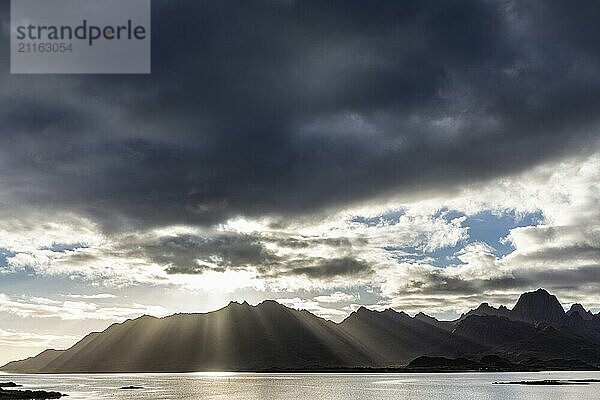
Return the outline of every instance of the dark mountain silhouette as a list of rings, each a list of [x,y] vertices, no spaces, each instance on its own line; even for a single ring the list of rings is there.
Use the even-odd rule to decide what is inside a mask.
[[[64,350],[59,350],[49,349],[45,350],[36,356],[28,358],[24,360],[9,363],[2,367],[12,371],[14,369],[15,372],[24,373],[38,373],[45,370],[45,367],[51,362],[59,356],[64,353]]]
[[[353,345],[347,334],[336,324],[318,317],[306,311],[299,311],[288,308],[273,301],[266,301],[254,307],[247,304],[232,303],[223,309],[208,314],[177,314],[162,319],[146,316],[113,325],[101,333],[90,335],[55,358],[41,369],[42,372],[79,372],[155,371],[244,370],[259,370],[267,368],[290,368],[295,369],[319,366],[369,365],[373,362],[369,354]],[[24,368],[18,364],[9,365],[5,369]],[[25,360],[24,365],[29,370],[30,361]]]
[[[478,369],[482,366],[480,363],[464,358],[460,358],[454,359],[442,357],[434,357],[422,356],[415,359],[408,364],[409,368],[417,370],[424,369],[428,371],[437,369],[442,370],[471,370]]]
[[[510,314],[511,318],[532,323],[543,323],[554,326],[560,326],[564,321],[566,314],[562,306],[556,297],[543,289],[539,289],[534,292],[530,292],[522,294]]]
[[[498,308],[495,308],[487,303],[482,303],[479,307],[475,309],[470,311],[462,316],[461,319],[463,319],[468,316],[472,315],[483,316],[492,316],[505,317],[509,318],[512,312],[506,307],[502,305]]]
[[[459,323],[453,332],[454,336],[469,340],[478,345],[487,348],[492,348],[501,344],[513,342],[525,339],[535,334],[536,329],[533,325],[523,322],[510,320],[506,318],[495,316],[482,316],[474,315],[468,317]]]
[[[178,314],[163,318],[146,316],[112,325],[102,332],[89,334],[68,350],[47,350],[32,358],[7,364],[0,371],[34,373],[111,372],[174,372],[216,370],[258,371],[267,370],[313,370],[399,367],[405,365],[410,369],[463,369],[508,370],[522,368],[538,368],[546,362],[558,369],[562,366],[595,366],[600,364],[600,319],[576,305],[566,314],[556,297],[542,289],[521,295],[513,310],[503,307],[495,308],[485,303],[454,321],[439,321],[420,312],[414,317],[394,310],[374,311],[362,307],[338,324],[316,316],[307,311],[293,310],[272,300],[255,305],[232,303],[218,311],[202,314]]]
[[[507,360],[499,356],[495,355],[487,355],[482,357],[479,361],[480,364],[487,366],[488,369],[511,370],[516,368],[515,364],[514,364]]]
[[[404,364],[418,356],[430,351],[432,347],[437,346],[450,337],[450,333],[444,329],[403,313],[388,309],[382,312],[372,311],[362,306],[358,311],[354,312],[340,324],[340,328],[349,335],[355,343],[359,343],[374,359],[377,365]]]
[[[571,316],[575,314],[579,314],[583,320],[593,320],[595,315],[591,312],[587,310],[580,304],[576,303],[577,304],[573,304],[567,313],[568,316]]]
[[[427,323],[428,325],[432,325],[445,330],[449,331],[453,330],[455,325],[454,321],[440,321],[422,312],[418,312],[414,318],[423,322]]]

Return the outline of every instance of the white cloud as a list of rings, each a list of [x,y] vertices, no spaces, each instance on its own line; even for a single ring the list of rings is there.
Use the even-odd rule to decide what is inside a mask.
[[[314,298],[317,302],[322,303],[346,303],[359,300],[357,294],[351,294],[339,291],[326,295],[318,296]]]
[[[89,295],[85,295],[71,294],[65,296],[72,298],[87,299],[107,299],[116,298],[116,296],[111,294],[105,293],[99,293],[101,294]]]
[[[508,211],[519,213],[541,212],[545,218],[541,225],[514,228],[504,240],[514,246],[514,251],[501,258],[496,257],[490,247],[482,243],[467,244],[457,255],[460,264],[441,269],[426,262],[401,263],[379,270],[383,295],[391,300],[394,307],[417,311],[421,309],[440,314],[450,310],[463,311],[483,301],[512,304],[522,291],[542,286],[550,289],[566,300],[581,302],[591,307],[597,307],[600,283],[595,272],[600,266],[600,164],[600,154],[585,159],[575,158],[557,163],[540,166],[523,174],[468,187],[451,197],[425,200],[406,206],[427,213],[442,207],[459,211],[472,215],[485,211],[502,215]]]
[[[222,272],[208,271],[202,274],[188,275],[173,275],[169,276],[169,281],[174,284],[182,288],[189,290],[209,290],[214,289],[219,290],[222,294],[231,293],[238,289],[251,288],[258,290],[265,290],[265,285],[263,281],[257,277],[257,273],[251,270],[244,271],[226,271]]]
[[[324,307],[319,304],[319,302],[296,297],[294,298],[288,298],[278,299],[277,301],[289,307],[299,310],[306,310],[310,312],[323,318],[334,320],[338,320],[342,319],[347,316],[347,312],[337,309]]]
[[[0,229],[0,241],[9,252],[6,272],[31,272],[38,275],[64,277],[100,286],[164,285],[187,290],[208,290],[232,293],[240,289],[260,290],[269,298],[271,293],[327,290],[340,294],[316,297],[313,301],[333,304],[342,302],[343,294],[372,288],[383,297],[382,301],[414,310],[422,306],[434,311],[463,310],[483,298],[501,301],[513,299],[521,290],[536,286],[557,287],[571,286],[563,293],[580,292],[580,302],[592,302],[592,293],[600,288],[600,282],[593,280],[582,284],[585,270],[600,266],[600,153],[586,158],[574,158],[540,166],[521,174],[466,186],[453,192],[420,194],[421,197],[391,197],[332,212],[328,215],[298,217],[290,220],[236,218],[211,229],[186,226],[166,227],[149,232],[134,232],[106,237],[89,221],[73,216],[36,216],[37,222],[6,218]],[[164,265],[127,249],[127,245],[137,246],[149,240],[186,235],[210,236],[215,234],[248,235],[276,258],[271,265],[259,263],[228,271],[226,261],[215,256],[208,271],[195,275],[166,274]],[[539,225],[512,229],[504,241],[514,246],[514,252],[500,258],[484,243],[466,243],[470,233],[464,225],[465,218],[486,211],[497,215],[539,213],[544,217]],[[349,257],[370,265],[373,273],[319,278],[290,274],[290,265],[312,267],[314,260],[329,260]],[[463,249],[456,254],[457,264],[444,269],[434,266],[436,250],[462,245]],[[63,251],[51,251],[53,244],[85,243],[82,247],[74,246]],[[85,315],[99,314],[109,318],[110,313],[84,309],[88,303],[84,303],[79,313]],[[71,295],[72,300],[103,300],[93,295]],[[43,304],[38,301],[35,307],[62,307],[62,304]],[[448,210],[454,210],[466,216],[451,218]],[[569,271],[570,276],[549,274]],[[126,308],[120,315],[135,311]]]
[[[137,304],[126,306],[101,307],[94,303],[90,303],[81,301],[60,301],[44,298],[23,296],[18,298],[10,297],[5,294],[0,294],[0,311],[6,312],[12,314],[25,318],[58,318],[62,320],[105,320],[120,321],[128,318],[132,318],[147,314],[157,316],[164,316],[169,312],[161,306],[153,306]]]
[[[58,349],[69,347],[76,342],[79,338],[75,336],[63,335],[42,335],[35,333],[18,331],[9,329],[4,329],[0,328],[0,346],[27,347],[52,348]]]

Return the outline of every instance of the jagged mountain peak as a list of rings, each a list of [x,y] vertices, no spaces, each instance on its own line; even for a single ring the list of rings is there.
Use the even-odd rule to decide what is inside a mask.
[[[473,311],[481,311],[488,312],[492,311],[493,312],[497,311],[497,309],[486,302],[482,303]]]
[[[250,306],[250,304],[246,301],[241,302],[235,301],[230,301],[228,305],[229,306]]]
[[[364,306],[360,306],[355,312],[360,313],[370,312],[372,311]]]
[[[546,290],[542,288],[530,292],[526,292],[520,295],[519,299],[515,307],[522,301],[526,301],[532,299],[540,301],[556,302],[559,306],[560,304],[557,298]]]
[[[437,322],[437,319],[423,312],[418,312],[414,317],[415,319],[424,320],[428,320],[426,321],[432,320],[436,320]]]
[[[467,317],[472,315],[483,316],[491,316],[506,317],[510,317],[510,311],[506,307],[502,306],[498,308],[492,307],[489,303],[485,302],[481,304],[476,308],[472,310],[465,314],[463,314],[459,320],[462,320]]]
[[[391,308],[387,308],[381,311],[375,310],[370,309],[363,306],[361,306],[354,312],[350,316],[354,315],[361,316],[384,316],[392,318],[404,317],[411,318],[409,315],[402,311],[397,311]]]
[[[567,315],[572,316],[575,314],[579,315],[583,320],[591,320],[594,318],[594,314],[590,311],[586,310],[581,304],[575,302],[567,312]]]
[[[543,323],[554,326],[560,326],[563,322],[566,315],[562,306],[556,297],[544,289],[541,288],[535,291],[522,294],[511,312],[511,316],[516,319],[533,323]]]

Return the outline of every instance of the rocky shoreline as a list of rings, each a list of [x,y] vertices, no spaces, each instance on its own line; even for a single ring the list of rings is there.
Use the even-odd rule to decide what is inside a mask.
[[[68,395],[57,392],[38,390],[37,391],[27,390],[7,390],[4,388],[11,388],[22,387],[22,385],[17,384],[14,382],[5,382],[0,384],[0,400],[20,400],[31,399],[40,400],[59,399],[62,397]]]
[[[546,380],[524,381],[519,381],[497,382],[493,382],[493,384],[500,385],[521,385],[544,386],[551,386],[574,385],[588,385],[592,383],[600,383],[600,380],[594,379],[569,379],[567,380]]]

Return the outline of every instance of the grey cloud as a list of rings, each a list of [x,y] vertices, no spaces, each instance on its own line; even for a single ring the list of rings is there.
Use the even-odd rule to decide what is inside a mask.
[[[595,264],[565,269],[535,268],[516,268],[508,275],[485,278],[470,277],[466,275],[452,276],[442,269],[438,268],[422,269],[410,275],[392,294],[391,298],[416,296],[420,299],[429,297],[440,300],[438,303],[451,304],[441,300],[445,296],[459,297],[494,298],[496,304],[502,302],[506,303],[507,293],[518,293],[542,286],[550,290],[561,291],[571,291],[570,296],[595,294],[600,288],[600,267]]]
[[[580,262],[581,260],[595,262],[600,265],[600,247],[587,244],[569,244],[558,247],[547,247],[535,252],[519,254],[512,258],[513,263],[525,263],[529,264],[534,263],[546,264],[549,263],[555,266],[573,264]]]
[[[129,245],[124,249],[130,255],[138,255],[158,264],[167,267],[167,272],[173,274],[195,274],[202,273],[209,269],[220,271],[228,269],[240,269],[252,266],[273,264],[279,258],[266,249],[263,244],[255,238],[245,235],[218,235],[205,237],[193,235],[179,235],[181,236],[165,237],[148,240],[138,244],[134,249],[128,249]]]
[[[209,1],[157,0],[153,2],[153,74],[149,76],[52,76],[26,77],[8,74],[8,56],[0,65],[0,105],[0,182],[11,207],[21,204],[72,211],[92,217],[108,231],[176,224],[212,224],[233,216],[279,215],[288,218],[300,213],[310,213],[388,193],[412,193],[422,189],[437,190],[522,170],[548,159],[597,148],[600,98],[600,51],[596,44],[600,8],[595,2],[583,1],[574,6],[563,2],[489,2],[381,1],[376,6],[370,1],[323,2],[311,1]],[[0,15],[8,15],[8,0],[0,1]]]
[[[296,267],[284,273],[288,275],[304,275],[310,278],[318,278],[322,279],[334,277],[341,277],[366,276],[373,272],[371,266],[367,262],[350,257],[341,257],[343,258],[325,259],[312,261],[313,265],[298,267]]]
[[[417,279],[408,279],[392,293],[387,293],[387,297],[393,306],[397,309],[415,313],[424,310],[429,310],[435,314],[441,310],[453,310],[460,313],[475,307],[483,302],[489,302],[497,306],[504,305],[512,308],[521,293],[543,287],[557,295],[566,305],[578,302],[596,308],[600,305],[597,301],[597,294],[600,289],[600,269],[596,264],[581,267],[568,269],[544,269],[540,268],[520,269],[515,270],[511,276],[498,277],[487,279],[469,278],[464,276],[458,277],[447,277],[442,271],[436,270],[428,274],[421,274]],[[442,315],[443,318],[455,319],[454,315]]]
[[[400,289],[400,292],[404,292],[419,293],[429,295],[457,294],[468,295],[476,293],[481,293],[487,290],[495,289],[499,290],[506,289],[514,289],[525,283],[521,282],[510,276],[483,279],[458,276],[450,276],[439,268],[432,268],[432,269],[415,277],[409,277],[404,288]]]
[[[267,244],[288,245],[290,239],[283,237],[265,237],[231,233],[214,233],[203,236],[187,234],[175,236],[132,238],[126,240],[115,253],[126,257],[140,257],[164,267],[169,274],[200,274],[209,270],[220,271],[231,270],[254,269],[264,278],[274,278],[290,275],[302,275],[314,279],[324,279],[339,276],[366,276],[372,272],[371,266],[366,262],[350,256],[334,257],[330,259],[290,254],[286,255],[278,255],[268,249]],[[322,244],[327,244],[339,250],[339,246],[346,251],[351,242],[344,240],[336,240],[314,239]],[[292,248],[303,248],[304,240],[309,247],[314,244],[311,238],[292,240]]]
[[[363,245],[368,243],[368,239],[364,238],[352,239],[340,237],[286,237],[284,238],[271,238],[267,239],[280,246],[292,248],[306,248],[317,245],[325,245],[334,248],[351,248],[357,245]]]

